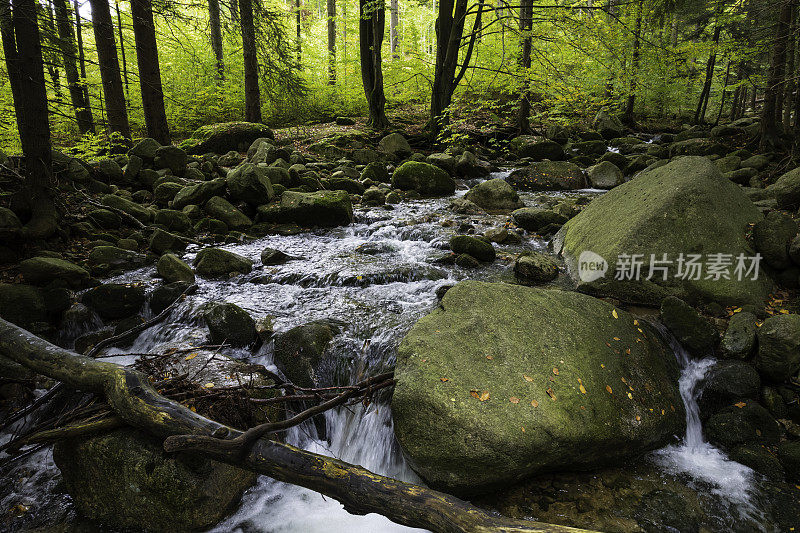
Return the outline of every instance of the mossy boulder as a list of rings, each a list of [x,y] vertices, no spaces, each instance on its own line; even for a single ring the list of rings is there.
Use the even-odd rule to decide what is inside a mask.
[[[560,161],[542,161],[513,171],[506,179],[515,189],[526,191],[571,190],[586,188],[586,179],[582,170],[575,163]]]
[[[201,276],[209,278],[216,278],[237,273],[241,274],[248,273],[252,270],[253,262],[247,258],[229,251],[218,248],[206,248],[197,253],[194,262],[196,272]]]
[[[161,147],[160,143],[154,139],[150,138],[144,138],[136,143],[128,152],[128,156],[136,156],[145,161],[152,163],[156,155],[157,150]]]
[[[234,200],[245,202],[250,205],[256,206],[268,203],[274,196],[271,180],[267,177],[267,167],[261,167],[248,162],[234,169],[229,172],[226,179],[229,193]]]
[[[267,221],[287,223],[291,222],[306,227],[318,226],[329,227],[351,224],[353,220],[352,204],[348,193],[344,191],[321,191],[306,193],[286,190],[282,195],[278,208],[271,211],[259,209],[260,213],[266,215]]]
[[[35,324],[47,322],[48,314],[44,293],[40,288],[29,285],[22,284],[0,283],[0,317],[10,322],[26,329],[32,329]]]
[[[113,194],[106,194],[101,200],[102,204],[122,211],[132,216],[140,222],[147,225],[152,219],[153,215],[152,211],[132,201]]]
[[[719,339],[719,335],[715,327],[684,301],[674,296],[669,296],[661,302],[661,318],[664,323],[682,345],[692,353],[700,356],[709,354],[716,345]]]
[[[191,219],[185,212],[171,209],[163,209],[156,212],[154,219],[154,223],[165,226],[168,231],[181,233],[189,231],[192,226]]]
[[[398,167],[391,176],[391,183],[393,188],[404,190],[415,190],[424,196],[443,196],[452,195],[455,191],[455,181],[447,172],[436,166],[426,163],[414,161],[407,161]]]
[[[391,179],[385,163],[377,161],[367,164],[361,174],[362,181],[367,179],[381,183],[389,183]]]
[[[794,314],[772,316],[765,320],[757,332],[758,344],[758,354],[756,360],[756,365],[760,374],[770,381],[781,382],[797,374],[800,369],[800,315]]]
[[[556,161],[564,159],[565,153],[561,144],[552,140],[544,139],[528,136],[523,136],[513,139],[508,147],[520,157],[530,158],[536,161],[546,160],[551,160]]]
[[[185,186],[183,184],[175,182],[164,182],[156,186],[153,193],[153,199],[155,203],[161,206],[167,206]]]
[[[603,107],[597,113],[593,121],[593,127],[606,139],[611,139],[619,137],[623,135],[625,131],[625,127],[620,119],[615,115],[613,115],[608,107]]]
[[[229,202],[220,196],[214,196],[207,201],[204,208],[208,215],[225,223],[231,229],[236,230],[246,228],[252,226],[252,220]]]
[[[182,149],[176,146],[170,145],[158,148],[155,153],[154,166],[158,169],[168,169],[172,174],[181,176],[185,172],[187,164],[187,153]]]
[[[702,417],[706,418],[723,408],[742,400],[755,400],[759,398],[761,382],[758,374],[752,365],[742,361],[732,360],[728,360],[719,362],[707,371],[700,388],[701,394],[698,402]]]
[[[403,135],[399,133],[391,133],[382,138],[379,142],[378,146],[379,150],[400,158],[409,156],[412,152],[410,145]]]
[[[704,433],[711,443],[728,449],[738,445],[754,442],[759,442],[767,444],[777,444],[780,437],[780,428],[773,416],[763,407],[755,401],[742,401],[726,407],[709,418],[704,427]]]
[[[129,317],[138,313],[145,301],[145,289],[141,286],[113,283],[109,283],[90,289],[82,295],[81,302],[94,310],[104,319],[120,319]]]
[[[143,529],[158,532],[195,531],[212,527],[234,509],[245,490],[255,482],[256,476],[251,472],[198,456],[187,454],[164,454],[160,439],[150,437],[135,429],[123,429],[87,439],[70,439],[59,441],[54,450],[54,459],[62,474],[66,487],[76,506],[84,515],[114,529]]]
[[[753,246],[762,256],[768,266],[780,270],[788,268],[791,264],[789,253],[790,242],[798,235],[798,225],[790,216],[778,211],[770,211],[765,217],[754,225],[752,231],[752,240]]]
[[[516,191],[503,179],[497,178],[481,182],[468,191],[464,198],[476,204],[490,214],[504,214],[520,208],[524,207],[524,203],[520,199]]]
[[[524,207],[512,212],[512,218],[515,224],[525,230],[532,232],[538,232],[550,226],[562,226],[569,218],[552,210],[534,207]]]
[[[800,204],[800,167],[784,174],[773,184],[770,185],[765,189],[777,200],[779,208],[797,208]]]
[[[795,441],[793,442],[783,442],[778,448],[778,457],[786,472],[787,477],[791,482],[800,483],[800,441]]]
[[[544,471],[583,469],[626,459],[662,445],[684,432],[684,412],[677,386],[679,370],[673,353],[654,330],[606,302],[578,293],[472,281],[465,281],[448,290],[436,310],[416,323],[399,347],[395,377],[397,381],[392,401],[396,435],[411,465],[431,486],[460,494],[483,492]]]
[[[120,270],[124,270],[136,268],[144,265],[147,260],[146,256],[133,251],[111,246],[101,245],[103,246],[95,246],[90,252],[88,258],[88,264],[92,270],[101,273]]]
[[[741,359],[748,359],[752,354],[756,344],[757,333],[758,329],[757,323],[758,323],[757,317],[752,313],[744,311],[733,315],[729,321],[728,326],[723,337],[720,345],[722,354],[726,357]]]
[[[481,239],[467,235],[458,235],[450,238],[450,247],[453,252],[459,255],[466,254],[482,262],[493,262],[496,257],[496,253],[492,244]]]
[[[195,279],[194,273],[189,265],[184,262],[174,254],[168,253],[161,256],[157,264],[157,272],[167,283],[171,283],[179,281],[194,283]]]
[[[622,171],[614,164],[608,161],[602,161],[586,169],[586,173],[588,178],[589,183],[593,188],[602,189],[610,189],[625,182]]]
[[[36,285],[53,285],[77,288],[83,288],[90,279],[89,271],[73,263],[62,259],[47,257],[35,257],[22,261],[19,265],[19,270],[26,282]]]
[[[208,201],[211,197],[223,195],[226,189],[226,181],[221,178],[184,187],[175,195],[172,201],[172,209],[180,210],[189,205],[201,205]]]
[[[514,273],[515,277],[520,284],[527,285],[535,285],[549,282],[557,278],[559,269],[559,263],[550,255],[539,252],[530,252],[522,254],[518,257],[514,264]]]
[[[187,241],[183,238],[179,236],[161,229],[160,228],[156,228],[151,237],[149,243],[150,250],[156,254],[159,255],[169,252],[181,252],[187,247]]]
[[[21,222],[15,213],[10,209],[4,207],[0,207],[0,239],[7,241],[18,237],[22,228]]]
[[[298,326],[275,336],[275,362],[278,367],[291,382],[299,386],[312,387],[318,385],[317,370],[327,347],[339,329],[324,321],[319,321]]]
[[[210,152],[224,154],[230,151],[245,152],[253,142],[260,138],[274,139],[274,134],[270,128],[262,124],[246,122],[228,122],[226,123],[219,123],[203,126],[193,132],[190,138],[182,142],[179,146],[189,154],[202,154]]]
[[[256,341],[256,328],[254,319],[243,309],[232,303],[210,303],[203,309],[203,318],[209,330],[211,342],[215,344],[227,343],[236,346],[247,346]]]
[[[763,219],[763,215],[742,192],[741,188],[722,177],[711,161],[703,157],[684,157],[645,173],[595,199],[576,216],[567,222],[553,241],[554,250],[564,256],[569,272],[581,291],[640,303],[657,304],[668,294],[678,295],[691,303],[714,301],[722,305],[761,304],[773,287],[771,280],[761,271],[755,280],[743,270],[740,281],[735,273],[736,259],[743,253],[745,267],[751,266],[748,258],[755,255],[746,238],[751,225]],[[711,254],[730,254],[732,263],[728,279],[708,279],[706,270],[697,280],[693,276],[677,277],[678,258],[682,254],[700,254],[702,262],[708,261]],[[608,268],[606,275],[597,279],[580,278],[579,260],[584,252],[593,252],[607,262]],[[620,256],[639,254],[642,260],[642,276],[638,279],[613,280]],[[668,264],[666,277],[659,271],[648,281],[650,258],[663,259],[664,253],[672,263]]]

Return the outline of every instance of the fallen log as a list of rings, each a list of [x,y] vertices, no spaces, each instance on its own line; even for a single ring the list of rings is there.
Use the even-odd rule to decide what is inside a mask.
[[[456,497],[423,487],[375,474],[361,467],[299,449],[290,445],[262,438],[255,441],[242,456],[240,447],[235,450],[217,449],[208,445],[209,437],[236,439],[242,436],[243,432],[208,419],[158,394],[144,374],[129,368],[79,355],[54,345],[0,318],[0,354],[29,368],[78,390],[101,394],[118,417],[127,424],[163,439],[180,435],[185,449],[289,483],[305,487],[336,499],[352,514],[378,513],[400,524],[432,530],[437,533],[532,532],[561,533],[586,531],[563,526],[516,520],[494,515]],[[196,450],[186,439],[186,435],[204,437]]]

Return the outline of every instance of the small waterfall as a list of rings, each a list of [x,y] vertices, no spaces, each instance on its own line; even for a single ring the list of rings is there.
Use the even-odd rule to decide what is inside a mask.
[[[729,507],[732,515],[757,522],[762,513],[753,503],[756,499],[756,473],[748,467],[731,460],[720,450],[704,440],[698,400],[702,392],[701,385],[709,369],[715,365],[716,360],[711,357],[698,360],[694,360],[673,336],[662,326],[656,324],[662,335],[668,341],[676,356],[681,367],[681,375],[679,379],[679,390],[686,410],[686,434],[681,444],[668,446],[654,453],[656,463],[666,472],[678,476],[688,476],[692,479],[690,486],[700,488],[706,487]]]

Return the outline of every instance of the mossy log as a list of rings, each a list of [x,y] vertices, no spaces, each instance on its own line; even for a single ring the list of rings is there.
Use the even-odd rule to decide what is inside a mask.
[[[206,447],[195,452],[268,476],[280,481],[305,487],[336,499],[350,512],[356,514],[378,513],[402,525],[428,529],[438,533],[529,532],[564,533],[586,531],[563,526],[516,520],[491,514],[451,495],[375,474],[359,466],[302,450],[287,444],[260,438],[245,455],[216,452]],[[119,418],[129,425],[163,439],[176,435],[192,435],[237,438],[242,432],[208,419],[158,394],[143,373],[113,363],[95,360],[58,347],[0,318],[0,354],[39,373],[60,381],[73,388],[102,395]]]

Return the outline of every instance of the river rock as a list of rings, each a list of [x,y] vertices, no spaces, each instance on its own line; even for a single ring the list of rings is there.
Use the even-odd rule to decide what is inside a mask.
[[[96,311],[101,318],[108,319],[119,319],[129,317],[138,313],[145,301],[145,291],[143,287],[116,283],[109,283],[90,289],[81,296],[81,302]]]
[[[158,286],[152,291],[150,295],[149,303],[151,310],[154,314],[159,314],[177,300],[186,290],[192,284],[189,282],[177,281]]]
[[[157,255],[160,255],[169,252],[173,252],[180,253],[186,248],[187,244],[186,240],[179,236],[163,230],[159,228],[156,228],[151,236],[149,243],[150,250]]]
[[[731,279],[705,279],[707,273],[704,267],[701,280],[677,278],[677,261],[681,254],[700,254],[703,264],[709,260],[701,254],[731,254],[733,259],[744,253],[745,258],[756,255],[745,239],[751,225],[763,219],[763,215],[742,192],[740,187],[723,178],[711,161],[702,157],[684,157],[645,173],[595,199],[576,216],[566,223],[553,241],[554,250],[564,256],[571,276],[581,291],[639,303],[658,304],[669,294],[680,296],[692,303],[714,301],[722,305],[761,304],[773,287],[771,280],[761,270],[756,280],[742,272],[741,282],[735,274],[735,259],[729,273]],[[625,258],[640,253],[643,263],[639,279],[613,280],[620,257]],[[607,272],[598,278],[585,276],[582,280],[578,263],[584,253],[598,262],[605,262]],[[664,253],[672,263],[667,265],[667,280],[657,269],[651,281],[647,280],[650,256],[663,260]]]
[[[9,241],[13,238],[15,238],[19,235],[19,231],[23,228],[21,222],[15,213],[10,209],[4,207],[0,207],[0,240]]]
[[[189,231],[192,226],[191,219],[185,212],[172,209],[163,209],[156,212],[154,219],[155,224],[164,226],[168,231],[182,233]]]
[[[655,331],[610,304],[578,293],[469,281],[465,281],[446,291],[439,308],[418,322],[400,344],[395,375],[397,382],[392,401],[396,435],[412,467],[432,486],[459,494],[483,492],[547,470],[583,469],[625,459],[660,446],[684,431],[683,405],[676,385],[679,373],[675,357]]]
[[[161,440],[147,436],[135,429],[124,429],[86,439],[68,439],[60,441],[55,447],[53,457],[62,474],[67,490],[76,506],[85,516],[115,529],[141,529],[144,525],[149,531],[160,532],[190,531],[210,528],[224,518],[239,501],[244,491],[255,482],[256,476],[251,472],[198,456],[187,454],[164,454]]]
[[[593,188],[602,189],[610,189],[625,182],[622,171],[614,164],[606,160],[586,169],[586,173],[590,184]]]
[[[765,217],[754,225],[752,231],[752,239],[754,248],[762,255],[766,264],[776,269],[781,270],[788,268],[791,264],[789,254],[789,248],[791,241],[797,236],[798,227],[791,217],[779,211],[770,211]]]
[[[206,324],[209,329],[211,342],[215,344],[227,343],[236,346],[247,346],[255,342],[256,338],[255,322],[249,314],[238,306],[232,303],[210,303],[203,309],[203,317]]]
[[[784,442],[778,448],[778,457],[786,472],[787,478],[794,483],[800,483],[800,442],[796,441]]]
[[[466,254],[482,262],[493,262],[496,257],[496,253],[492,244],[478,238],[466,235],[458,235],[450,238],[450,246],[452,251],[457,254]]]
[[[800,204],[800,167],[795,169],[784,174],[773,184],[770,185],[765,189],[777,200],[779,208],[797,208]]]
[[[490,169],[488,164],[478,159],[476,155],[469,151],[465,151],[456,159],[455,170],[456,175],[469,179],[482,178],[488,176],[490,173]]]
[[[586,182],[583,171],[575,163],[559,161],[544,161],[519,169],[514,170],[506,179],[515,189],[526,191],[571,190],[586,188]]]
[[[161,147],[160,143],[154,139],[150,138],[144,138],[136,143],[128,152],[128,156],[136,156],[147,162],[152,163],[156,155],[157,150]]]
[[[747,443],[729,450],[729,455],[730,459],[746,466],[750,468],[772,480],[782,481],[785,475],[785,471],[778,458],[764,446],[757,443]]]
[[[758,354],[756,360],[756,366],[760,374],[768,381],[781,382],[795,375],[800,369],[800,315],[794,314],[772,316],[766,319],[758,330],[757,336],[758,340]]]
[[[156,169],[169,169],[171,173],[178,176],[182,176],[186,170],[187,160],[187,155],[185,151],[175,146],[170,145],[161,147],[156,150],[154,161],[154,165]]]
[[[704,419],[725,407],[742,400],[758,400],[760,392],[760,378],[754,367],[746,362],[733,360],[720,361],[707,371],[701,386],[701,394],[698,401],[701,414]]]
[[[0,283],[0,317],[12,323],[29,330],[39,323],[47,322],[48,316],[44,293],[40,288],[23,284]]]
[[[604,138],[609,139],[620,137],[624,134],[625,128],[620,119],[612,114],[608,107],[603,107],[598,112],[593,121],[593,126]]]
[[[226,180],[229,193],[234,200],[243,201],[252,206],[256,206],[268,203],[274,197],[274,193],[271,182],[267,176],[266,167],[261,167],[248,162],[234,169],[229,172]]]
[[[755,401],[741,401],[734,405],[730,405],[708,419],[704,427],[704,433],[710,442],[727,449],[742,444],[753,442],[760,442],[768,444],[777,444],[780,437],[780,430],[778,424],[769,412]]]
[[[531,136],[523,136],[515,138],[511,141],[509,147],[513,151],[520,157],[529,158],[535,161],[550,160],[556,161],[564,159],[565,154],[562,145],[555,141],[546,139],[542,140]]]
[[[152,211],[132,201],[113,194],[108,194],[102,197],[101,202],[102,204],[119,210],[125,212],[144,224],[148,224],[152,219],[153,214]]]
[[[391,179],[391,183],[393,188],[404,190],[416,190],[421,194],[427,196],[443,196],[452,195],[455,191],[455,182],[447,172],[436,166],[426,163],[411,161],[407,161],[398,167],[394,172]]]
[[[106,183],[115,184],[120,184],[123,180],[124,173],[120,165],[114,159],[103,159],[92,164],[93,171],[97,178]]]
[[[221,178],[184,187],[176,194],[172,201],[172,209],[180,210],[189,205],[202,205],[212,197],[224,194],[227,185],[225,180]]]
[[[547,209],[532,207],[526,207],[513,211],[512,218],[516,225],[530,232],[538,232],[550,226],[559,226],[567,222],[568,218],[554,211]]]
[[[505,180],[498,178],[482,182],[470,189],[463,198],[474,203],[490,214],[504,214],[517,209],[524,207],[524,203],[520,199],[517,193]]]
[[[252,220],[229,202],[220,196],[214,196],[206,202],[204,209],[210,216],[223,222],[231,229],[236,230],[247,228],[252,226]]]
[[[367,164],[360,176],[362,181],[369,179],[375,182],[384,183],[388,183],[392,180],[384,162],[372,162]]]
[[[246,122],[228,122],[203,126],[193,132],[190,138],[182,142],[179,146],[189,154],[201,154],[210,152],[219,154],[223,154],[232,151],[244,152],[259,138],[274,139],[274,134],[270,128],[262,124]]]
[[[19,262],[19,270],[26,282],[36,285],[50,285],[63,286],[77,289],[85,287],[90,278],[89,271],[73,263],[62,259],[47,257],[35,257]]]
[[[296,327],[275,336],[275,361],[277,366],[291,382],[298,386],[311,387],[318,385],[317,370],[327,347],[333,338],[338,332],[338,328],[324,321],[318,321]]]
[[[528,252],[519,256],[515,262],[514,267],[514,273],[517,280],[520,284],[527,285],[536,285],[549,282],[557,278],[558,274],[559,266],[558,262],[551,256],[547,254],[539,252]]]
[[[145,255],[113,246],[104,246],[95,246],[90,252],[88,258],[88,264],[92,270],[102,272],[118,270],[127,270],[143,266],[147,260]]]
[[[161,256],[157,264],[157,273],[168,283],[179,281],[194,283],[195,279],[195,275],[190,266],[175,255],[170,253],[167,253]]]
[[[412,151],[408,142],[402,134],[398,133],[392,133],[382,138],[378,144],[378,149],[399,158],[403,158],[411,155]]]
[[[184,187],[181,183],[173,182],[166,182],[158,185],[154,188],[153,195],[153,201],[160,206],[167,206]]]
[[[362,197],[362,203],[367,206],[383,206],[386,202],[386,193],[384,190],[377,187],[371,187],[365,190]]]
[[[662,301],[660,311],[662,320],[667,327],[681,344],[690,352],[700,356],[707,355],[716,345],[719,339],[719,335],[715,327],[707,320],[699,315],[697,311],[682,300],[673,296],[669,296]]]
[[[253,264],[251,260],[247,258],[229,251],[218,248],[206,248],[197,253],[194,262],[196,272],[201,276],[208,278],[215,278],[235,274],[244,274],[249,273],[252,269]]]
[[[279,250],[273,248],[267,247],[261,253],[261,260],[263,265],[267,266],[271,266],[283,264],[289,260],[294,258]]]
[[[451,175],[455,173],[455,169],[456,161],[455,157],[447,153],[434,153],[427,156],[426,161],[428,163],[436,166],[444,170]]]
[[[727,357],[739,359],[748,359],[752,354],[756,344],[757,324],[758,320],[754,314],[745,311],[734,314],[729,321],[727,329],[721,341],[721,350],[723,355]]]
[[[353,220],[352,204],[349,195],[344,191],[321,191],[305,193],[286,190],[282,195],[277,211],[269,214],[270,221],[279,222],[292,222],[305,227],[319,226],[328,227],[351,224]],[[259,213],[266,213],[259,209]]]

